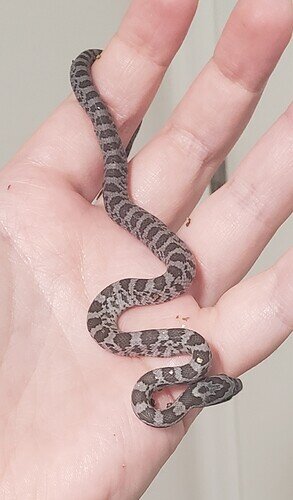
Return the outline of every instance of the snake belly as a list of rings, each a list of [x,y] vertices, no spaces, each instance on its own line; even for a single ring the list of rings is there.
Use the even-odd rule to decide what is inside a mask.
[[[115,354],[125,356],[138,356],[169,357],[182,354],[190,354],[190,362],[181,366],[160,368],[149,371],[138,380],[133,389],[131,399],[134,412],[141,421],[153,427],[168,427],[180,421],[191,408],[198,408],[217,404],[229,400],[241,390],[242,382],[226,375],[207,376],[212,356],[208,344],[202,336],[194,331],[185,328],[155,329],[132,332],[121,332],[118,328],[118,319],[122,312],[134,306],[163,303],[184,293],[195,277],[195,264],[193,256],[183,241],[160,220],[135,204],[129,199],[127,183],[127,153],[122,143],[112,116],[93,83],[91,75],[91,66],[103,51],[96,49],[90,49],[83,52],[72,62],[70,74],[71,84],[77,99],[91,120],[103,154],[104,168],[103,199],[106,211],[113,220],[148,247],[155,256],[166,264],[166,273],[152,279],[134,278],[126,278],[111,284],[98,294],[90,306],[88,314],[87,325],[89,332],[101,347]],[[175,401],[164,409],[155,408],[152,396],[153,392],[176,384],[187,384],[187,388]]]

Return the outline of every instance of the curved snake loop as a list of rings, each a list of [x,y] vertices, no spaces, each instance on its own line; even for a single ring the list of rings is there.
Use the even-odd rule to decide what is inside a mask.
[[[214,405],[230,399],[242,389],[242,382],[226,375],[207,376],[211,360],[211,352],[204,338],[194,331],[182,328],[156,329],[132,332],[120,332],[117,325],[118,318],[123,311],[134,306],[163,303],[185,292],[195,276],[195,264],[193,256],[185,244],[177,235],[170,231],[164,223],[129,200],[127,184],[127,153],[122,143],[112,116],[91,80],[91,66],[102,51],[97,49],[89,49],[80,54],[72,63],[70,75],[72,87],[77,99],[91,120],[104,157],[104,176],[103,193],[105,209],[112,219],[147,246],[166,266],[166,272],[160,276],[150,279],[126,278],[111,284],[98,294],[89,307],[87,324],[89,332],[101,347],[115,354],[126,356],[150,356],[167,357],[188,353],[191,357],[190,362],[182,366],[160,368],[150,371],[142,376],[135,385],[131,395],[133,409],[138,418],[147,424],[156,427],[167,427],[181,420],[191,408]],[[154,407],[152,394],[159,389],[178,384],[187,384],[186,390],[171,404],[163,410]]]

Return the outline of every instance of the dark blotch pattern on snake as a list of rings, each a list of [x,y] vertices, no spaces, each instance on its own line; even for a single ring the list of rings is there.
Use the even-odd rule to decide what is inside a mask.
[[[136,384],[132,393],[132,406],[137,417],[147,424],[156,427],[167,427],[181,420],[191,408],[210,406],[229,400],[242,389],[241,381],[224,375],[206,376],[211,360],[211,352],[208,345],[202,336],[192,330],[180,328],[138,331],[129,333],[118,331],[118,316],[125,310],[134,306],[163,303],[183,293],[191,283],[195,275],[195,265],[193,256],[184,243],[158,219],[133,203],[129,199],[127,185],[127,150],[123,146],[113,119],[109,111],[92,82],[91,73],[91,65],[100,54],[101,50],[91,49],[85,51],[74,60],[71,67],[71,84],[77,99],[91,120],[103,154],[105,171],[104,176],[103,193],[105,209],[111,218],[146,245],[167,267],[166,273],[153,279],[126,278],[111,284],[98,294],[89,308],[87,324],[89,332],[101,347],[115,354],[126,356],[151,356],[168,357],[180,354],[190,354],[191,361],[183,366],[155,369],[143,375]],[[152,397],[154,391],[177,384],[187,384],[187,388],[174,402],[164,409],[155,409]]]

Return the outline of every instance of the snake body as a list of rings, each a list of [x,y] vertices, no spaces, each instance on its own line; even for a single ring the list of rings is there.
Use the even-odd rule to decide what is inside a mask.
[[[192,330],[183,328],[155,329],[132,332],[121,332],[118,328],[118,319],[122,312],[134,306],[163,303],[182,294],[191,283],[195,275],[195,264],[193,256],[183,241],[160,220],[135,204],[129,198],[127,184],[127,152],[123,146],[113,119],[106,105],[102,100],[92,81],[91,66],[102,51],[97,49],[89,49],[80,54],[72,63],[70,75],[72,88],[77,99],[91,120],[104,157],[104,174],[103,195],[105,209],[111,218],[148,247],[166,266],[166,272],[160,276],[150,279],[126,278],[109,285],[96,296],[89,308],[87,326],[91,335],[101,347],[115,354],[126,356],[143,356],[166,357],[182,354],[189,354],[191,358],[188,364],[172,368],[168,367],[155,369],[143,375],[134,386],[131,397],[133,410],[139,419],[149,425],[156,427],[167,427],[181,420],[191,408],[214,405],[230,399],[242,389],[242,382],[226,375],[207,376],[212,356],[208,344],[202,336]],[[176,384],[187,384],[187,388],[175,401],[164,409],[156,409],[152,396],[153,392]]]

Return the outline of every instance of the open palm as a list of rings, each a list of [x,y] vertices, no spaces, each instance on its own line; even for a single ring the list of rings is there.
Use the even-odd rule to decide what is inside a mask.
[[[95,499],[135,499],[139,497],[181,439],[196,413],[170,429],[153,429],[142,424],[131,411],[130,394],[135,381],[149,369],[167,364],[176,365],[178,360],[137,359],[121,358],[104,351],[92,340],[86,328],[87,309],[95,295],[110,283],[124,277],[154,277],[165,268],[145,247],[111,221],[101,205],[90,204],[102,183],[103,167],[98,145],[87,117],[71,95],[57,110],[0,174],[1,312],[1,429],[0,486],[6,498]],[[228,183],[198,207],[194,208],[211,176],[240,135],[255,107],[268,77],[290,38],[292,27],[292,5],[290,1],[260,0],[240,0],[233,13],[211,59],[158,135],[135,157],[130,166],[130,193],[134,201],[163,220],[184,239],[195,254],[198,274],[190,293],[164,305],[133,309],[121,316],[120,329],[132,330],[186,325],[202,334],[210,344],[214,357],[213,371],[237,376],[258,363],[275,350],[290,333],[293,317],[289,305],[289,268],[292,264],[292,253],[287,253],[272,269],[238,284],[276,230],[291,212],[292,184],[289,179],[292,162],[292,109],[287,111],[259,142]],[[183,40],[195,11],[195,0],[150,2],[134,0],[118,32],[93,68],[95,81],[113,113],[126,144],[145,113],[173,56]],[[175,395],[175,391],[160,396],[163,404]]]

